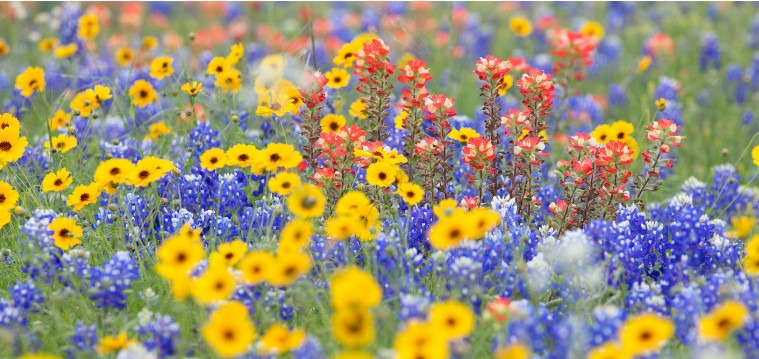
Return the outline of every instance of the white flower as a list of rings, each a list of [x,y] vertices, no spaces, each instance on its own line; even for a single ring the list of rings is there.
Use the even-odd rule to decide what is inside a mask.
[[[526,268],[528,280],[527,283],[532,292],[539,294],[543,293],[549,288],[553,274],[549,265],[545,260],[542,253],[538,253],[534,258],[527,263]]]
[[[157,359],[158,357],[155,353],[147,350],[143,345],[139,343],[135,343],[121,350],[117,355],[116,359]]]
[[[151,321],[153,316],[153,312],[146,307],[144,307],[137,315],[139,325],[141,326],[145,326],[146,325]]]
[[[682,192],[691,192],[698,189],[702,189],[706,187],[705,183],[692,176],[685,181],[681,187]]]
[[[686,193],[679,193],[669,201],[669,206],[671,206],[677,209],[680,209],[686,206],[694,204],[691,195]]]

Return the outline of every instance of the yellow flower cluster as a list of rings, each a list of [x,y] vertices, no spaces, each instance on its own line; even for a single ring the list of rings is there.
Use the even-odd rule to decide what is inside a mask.
[[[462,339],[468,336],[474,328],[475,322],[475,316],[469,307],[455,300],[434,303],[430,308],[427,321],[412,320],[395,336],[394,347],[399,358],[448,358],[450,354],[450,342]]]
[[[466,211],[462,208],[457,206],[456,200],[450,199],[445,199],[433,208],[434,213],[439,217],[438,221],[431,228],[429,234],[429,240],[433,247],[443,250],[451,249],[458,246],[463,242],[467,240],[476,240],[481,238],[500,223],[500,216],[492,210],[487,208],[479,207]]]
[[[331,305],[335,310],[331,318],[333,335],[338,342],[345,347],[355,350],[366,347],[374,341],[375,333],[374,323],[375,319],[372,309],[378,305],[382,299],[382,290],[372,275],[354,266],[349,266],[334,273],[330,280]]]
[[[258,97],[258,106],[255,114],[262,116],[283,116],[289,113],[295,115],[298,111],[299,107],[303,105],[303,100],[300,92],[296,86],[284,77],[285,58],[281,55],[269,55],[261,61],[258,70],[258,75],[254,84],[254,89]]]
[[[109,159],[100,163],[95,171],[93,180],[90,184],[77,186],[72,193],[68,195],[66,205],[71,206],[74,211],[78,211],[91,204],[96,203],[102,191],[113,194],[122,185],[131,185],[137,187],[144,187],[164,177],[167,173],[178,170],[171,161],[149,156],[140,160],[135,164],[126,159],[120,158]],[[49,173],[43,178],[42,186],[43,192],[59,192],[66,189],[73,182],[71,174],[64,167],[58,171]]]
[[[660,349],[671,339],[674,334],[675,330],[674,324],[668,319],[652,313],[644,313],[633,317],[627,320],[618,331],[618,340],[605,343],[591,350],[587,359],[617,358],[630,358],[652,354],[656,352]]]
[[[634,158],[637,156],[639,149],[638,143],[632,135],[634,131],[634,126],[630,123],[626,121],[616,121],[610,125],[604,124],[598,126],[591,132],[591,136],[596,140],[598,144],[605,144],[611,141],[623,142],[633,153],[632,157]]]
[[[215,76],[216,82],[213,84],[224,93],[231,92],[235,94],[240,90],[242,80],[240,71],[234,67],[242,57],[244,53],[244,48],[242,44],[234,44],[230,50],[230,54],[226,57],[214,57],[209,63],[206,72]]]
[[[104,86],[96,85],[94,88],[79,92],[72,100],[69,106],[75,115],[83,117],[89,117],[92,113],[92,112],[100,107],[104,101],[112,98],[111,89]]]

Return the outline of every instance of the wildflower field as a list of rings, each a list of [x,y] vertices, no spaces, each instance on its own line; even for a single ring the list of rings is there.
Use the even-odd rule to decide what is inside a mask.
[[[395,359],[495,358],[508,359],[759,358],[759,104],[759,6],[748,3],[373,3],[0,3],[0,279],[0,358],[278,358]]]

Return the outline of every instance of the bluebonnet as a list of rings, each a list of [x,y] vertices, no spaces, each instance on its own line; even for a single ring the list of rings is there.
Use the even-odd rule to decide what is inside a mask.
[[[24,282],[17,282],[14,286],[10,287],[10,297],[14,306],[25,312],[31,310],[34,305],[42,303],[43,299],[41,291],[36,286],[32,280],[28,280]]]
[[[244,9],[242,5],[243,4],[235,3],[228,3],[230,4],[226,4],[226,11],[225,15],[226,21],[230,22],[234,21],[243,15],[243,11]]]
[[[727,66],[725,75],[727,80],[731,82],[737,82],[742,80],[743,78],[743,72],[739,65],[737,64],[731,64]]]
[[[36,258],[27,262],[23,271],[27,273],[35,280],[40,279],[49,282],[60,279],[59,271],[61,264],[59,257],[61,250],[55,246],[48,230],[49,225],[56,216],[55,212],[51,210],[41,209],[37,209],[32,212],[32,216],[21,228],[21,232],[25,234],[26,238],[24,244],[25,250]]]
[[[607,342],[616,340],[617,331],[621,326],[625,317],[625,311],[621,308],[611,305],[604,306],[597,306],[592,310],[593,322],[589,327],[589,347],[595,347],[601,345]]]
[[[151,12],[166,16],[170,16],[172,13],[172,8],[168,2],[155,2],[147,4],[149,7]],[[226,6],[228,7],[228,8],[234,5],[230,4]]]
[[[759,48],[759,15],[755,15],[752,20],[750,26],[749,35],[747,41],[749,46],[754,49]]]
[[[598,45],[593,63],[588,67],[588,72],[591,77],[599,76],[602,72],[602,70],[611,64],[613,64],[618,60],[621,46],[621,40],[615,35],[611,35],[604,38]]]
[[[679,84],[676,80],[666,77],[660,77],[659,84],[656,88],[654,94],[655,99],[663,98],[669,102],[672,101],[677,101],[678,97]]]
[[[676,336],[686,344],[691,344],[695,342],[697,338],[697,334],[694,329],[697,325],[697,320],[704,311],[703,305],[700,297],[701,295],[700,288],[693,285],[689,285],[671,298],[669,305],[673,310],[673,314],[672,318],[675,324]]]
[[[421,251],[414,247],[409,243],[405,246],[396,232],[393,230],[388,233],[379,233],[375,239],[376,247],[373,251],[372,256],[374,257],[373,261],[378,269],[375,275],[383,291],[383,295],[388,298],[407,292],[407,288],[419,288],[422,278],[430,271],[429,262],[424,257]],[[340,255],[340,252],[332,252],[336,255]],[[340,259],[340,261],[347,260],[349,259]]]
[[[267,52],[266,47],[258,43],[248,43],[244,45],[245,54],[245,59],[250,63],[254,63],[261,60],[266,56]],[[205,61],[205,68],[210,61],[210,59]],[[210,76],[206,81],[213,82]],[[206,86],[205,82],[203,86]]]
[[[582,96],[571,96],[567,98],[566,113],[566,118],[563,113],[561,121],[570,120],[570,128],[568,133],[572,133],[579,132],[588,133],[598,125],[604,123],[604,117],[603,110],[598,102],[594,99],[592,95],[586,95]]]
[[[125,138],[120,140],[104,141],[100,142],[101,151],[104,153],[104,157],[109,156],[112,158],[124,158],[133,161],[137,161],[139,158],[139,149],[136,141],[131,138]]]
[[[708,212],[717,213],[724,213],[729,217],[746,209],[752,201],[752,197],[750,193],[743,192],[739,183],[741,177],[737,173],[736,169],[730,163],[713,167],[714,174],[712,180],[712,184],[707,188],[706,184],[690,177],[683,185],[681,190],[692,198],[693,204]]]
[[[245,191],[245,187],[247,186],[247,179],[244,173],[240,170],[236,170],[232,173],[224,174],[219,174],[219,186],[218,190],[219,206],[219,213],[223,216],[228,216],[233,213],[238,213],[243,208],[249,205]]]
[[[712,67],[715,69],[721,69],[721,52],[718,37],[713,33],[709,33],[702,35],[701,40],[702,43],[701,48],[701,54],[699,60],[700,69],[703,72]]]
[[[98,343],[98,338],[97,331],[98,327],[96,323],[89,326],[85,325],[81,320],[77,320],[73,335],[69,338],[69,342],[73,347],[74,350],[69,350],[68,355],[69,358],[75,358],[76,356],[74,352],[94,353],[96,344]]]
[[[112,258],[101,267],[96,267],[92,269],[92,274],[90,282],[91,287],[89,290],[91,299],[95,302],[98,307],[111,307],[117,309],[121,309],[125,307],[127,298],[133,281],[139,279],[140,275],[136,260],[130,256],[131,255],[123,250],[114,254]]]
[[[635,14],[637,7],[633,3],[625,2],[608,2],[607,23],[607,31],[613,33],[623,28],[623,27],[631,22]]]
[[[126,240],[127,243],[140,242],[144,242],[153,234],[156,229],[157,224],[151,218],[151,212],[147,200],[143,196],[133,193],[127,193],[123,198],[122,210],[119,213],[123,218]],[[104,216],[100,220],[112,221],[112,217],[108,218]]]
[[[743,115],[742,118],[742,125],[745,126],[749,126],[753,124],[754,120],[754,115],[752,111],[748,110],[746,110]]]
[[[543,71],[547,74],[553,74],[553,63],[550,55],[543,53],[544,54],[539,54],[534,57],[530,63],[532,67]]]
[[[162,357],[167,357],[177,354],[176,343],[180,336],[180,327],[171,316],[165,315],[157,314],[152,321],[138,326],[135,329],[141,339],[142,344],[149,350],[157,352]]]
[[[380,15],[375,9],[367,8],[362,11],[362,20],[361,29],[363,32],[367,32],[373,29],[380,29]]]
[[[665,244],[664,249],[667,254],[661,269],[662,275],[660,280],[665,290],[669,290],[679,283],[686,282],[695,276],[713,274],[720,268],[736,268],[740,260],[740,245],[722,237],[715,235],[714,230],[715,226],[701,208],[694,206],[689,196],[683,194],[676,197],[670,201],[666,209],[652,213],[653,217],[664,224],[664,230],[671,241]]]
[[[167,207],[164,207],[160,209],[163,213],[161,221],[162,222],[161,227],[162,231],[170,234],[178,232],[184,224],[189,224],[191,227],[194,223],[194,214],[191,212],[183,208],[179,208],[178,210],[172,210]]]
[[[14,164],[9,165],[15,167],[17,171],[22,171],[26,172],[28,176],[33,176],[41,183],[44,176],[50,168],[51,162],[50,156],[48,151],[46,151],[42,145],[33,145],[26,148],[25,152],[21,159]]]
[[[735,86],[734,93],[734,98],[736,103],[741,104],[745,103],[746,100],[748,95],[749,89],[749,85],[742,81],[738,82]]]
[[[193,159],[197,161],[202,153],[212,148],[219,147],[220,143],[218,139],[218,131],[212,128],[209,122],[199,122],[195,128],[191,132],[189,136],[190,143],[189,143],[187,148],[191,149]]]
[[[82,45],[79,41],[77,31],[78,33],[78,21],[82,14],[79,4],[70,3],[66,4],[63,4],[60,16],[60,24],[58,28],[58,41],[62,44],[66,44],[77,43],[77,44],[81,50]]]
[[[400,310],[398,315],[400,320],[405,322],[412,319],[424,320],[427,312],[432,301],[426,296],[410,294],[399,294],[400,302]]]
[[[625,308],[629,313],[652,312],[667,316],[670,312],[666,306],[666,302],[661,286],[656,283],[651,283],[651,284],[643,282],[644,283],[635,283],[630,289],[630,291],[625,300]]]
[[[75,248],[68,251],[61,256],[62,266],[63,264],[63,270],[79,278],[88,278],[89,276],[91,267],[89,263],[90,255],[89,251],[77,248]]]
[[[624,87],[618,84],[610,84],[608,91],[608,102],[610,107],[614,107],[618,106],[622,107],[627,106],[628,102],[626,91]]]
[[[759,53],[755,53],[749,66],[745,71],[744,78],[750,83],[752,92],[759,90]]]
[[[271,195],[256,202],[254,206],[247,206],[242,209],[242,213],[237,220],[240,225],[239,232],[248,238],[252,234],[259,237],[268,231],[273,232],[280,230],[284,225],[288,219],[284,209],[284,204],[280,197]]]
[[[13,303],[3,298],[0,298],[0,328],[6,328],[10,329],[19,330],[26,325],[27,321],[23,311],[19,308],[13,305]]]
[[[216,172],[203,170],[198,166],[193,166],[191,174],[185,174],[180,178],[179,189],[181,206],[191,212],[197,212],[208,209],[215,208],[214,201],[217,197],[218,189],[218,181],[219,177]]]
[[[322,346],[316,338],[308,334],[306,338],[302,345],[292,351],[292,355],[294,358],[305,359],[320,359],[325,358],[325,355]]]
[[[514,313],[505,330],[506,336],[496,335],[496,346],[505,347],[510,343],[518,342],[523,343],[528,343],[533,353],[542,357],[551,358],[562,358],[571,357],[571,352],[579,350],[571,342],[571,337],[577,333],[573,329],[576,325],[572,320],[548,309],[542,304],[536,307],[525,300],[520,300],[511,302],[511,308]]]

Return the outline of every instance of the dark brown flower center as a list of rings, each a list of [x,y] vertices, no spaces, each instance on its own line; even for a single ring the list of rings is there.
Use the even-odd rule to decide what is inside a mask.
[[[643,341],[647,341],[652,339],[653,335],[650,331],[647,330],[640,333],[640,340]]]
[[[90,196],[88,193],[84,193],[80,195],[80,201],[84,202],[85,201],[89,200]]]
[[[7,141],[2,141],[4,142],[0,142],[0,151],[4,151],[6,152],[11,150],[13,146],[12,145],[11,143]]]
[[[111,169],[110,172],[111,175],[118,175],[120,173],[120,169],[117,167],[115,167]]]
[[[235,339],[236,335],[235,335],[234,331],[230,330],[225,330],[223,334],[224,339],[228,341],[232,341]]]
[[[301,204],[305,209],[310,209],[317,205],[317,199],[312,196],[307,196],[302,199]]]
[[[347,323],[346,324],[346,328],[350,333],[354,334],[358,334],[362,332],[363,325],[364,319],[363,314],[358,314],[353,320]]]
[[[297,267],[293,265],[290,265],[286,267],[284,271],[285,276],[288,277],[294,276],[297,272]]]
[[[146,170],[142,170],[138,175],[139,178],[144,180],[145,179],[149,177],[150,173],[150,172]]]

